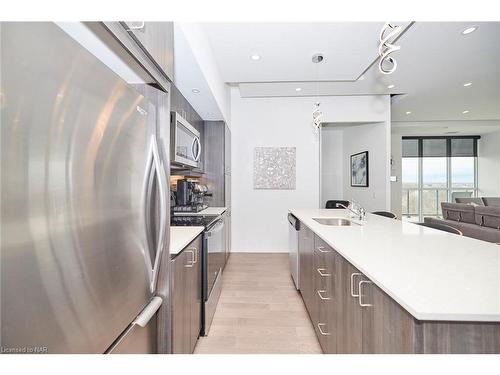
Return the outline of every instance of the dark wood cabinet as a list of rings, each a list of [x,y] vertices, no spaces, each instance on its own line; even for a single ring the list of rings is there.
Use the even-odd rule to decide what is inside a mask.
[[[421,321],[416,319],[398,303],[370,280],[333,248],[301,223],[299,234],[299,275],[300,291],[324,353],[367,354],[389,353],[393,354],[428,353],[464,353],[500,353],[500,324],[483,322]]]
[[[335,278],[335,254],[333,250],[322,241],[319,237],[315,236],[314,239],[313,264],[313,276],[314,294],[315,302],[313,306],[313,314],[314,318],[313,323],[318,336],[321,347],[325,353],[336,353],[336,339],[337,335],[336,324],[336,316],[337,300]]]
[[[362,339],[363,353],[372,353],[381,354],[385,353],[402,354],[406,354],[413,353],[418,351],[418,333],[414,318],[397,303],[373,283],[365,279],[358,291],[360,295],[359,302],[362,313]]]
[[[201,249],[202,243],[201,236],[199,236],[181,252],[171,260],[171,289],[172,303],[171,307],[172,325],[172,352],[175,354],[185,354],[193,352],[200,333],[201,325]]]
[[[231,132],[227,124],[225,124],[224,131],[225,132],[224,137],[224,162],[225,174],[231,174]]]
[[[202,181],[207,187],[212,196],[205,198],[207,205],[215,207],[223,207],[225,204],[225,174],[224,170],[225,152],[224,144],[225,140],[225,125],[223,121],[205,121],[204,126],[204,173]]]
[[[349,354],[372,353],[411,353],[416,351],[418,333],[413,317],[368,279],[334,249],[302,224],[299,237],[300,271],[299,279],[301,292],[319,341],[324,353],[342,353]]]
[[[340,274],[339,279],[339,301],[337,327],[338,331],[337,344],[337,353],[352,353],[357,354],[362,353],[362,311],[358,303],[358,282],[364,277],[361,273],[342,257],[338,254],[339,263],[338,270]]]
[[[174,79],[174,37],[173,22],[154,22],[133,21],[129,22],[125,22],[124,26],[128,32],[132,34],[138,42],[154,62],[172,82]]]

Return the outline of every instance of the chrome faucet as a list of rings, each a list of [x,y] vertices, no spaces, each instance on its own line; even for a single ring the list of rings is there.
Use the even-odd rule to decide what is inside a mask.
[[[340,203],[338,203],[338,205],[349,211],[357,216],[359,221],[364,221],[366,217],[366,211],[362,206],[358,205],[356,206],[360,207],[356,210],[350,207],[348,207],[352,205],[354,208],[356,205],[357,204],[353,201],[352,200],[348,206],[346,206]]]

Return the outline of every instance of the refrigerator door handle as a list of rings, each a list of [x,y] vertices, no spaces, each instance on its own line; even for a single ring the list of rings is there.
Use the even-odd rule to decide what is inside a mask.
[[[148,324],[151,319],[155,314],[158,310],[162,304],[163,301],[161,297],[157,296],[155,296],[151,301],[141,312],[136,318],[133,322],[132,325],[137,325],[143,328]]]
[[[155,134],[152,138],[152,148],[154,164],[157,177],[160,202],[160,217],[158,241],[156,243],[155,259],[153,260],[151,284],[151,292],[154,292],[158,276],[162,253],[165,246],[164,242],[165,242],[167,226],[167,199],[166,195],[167,193],[166,176],[164,170],[164,166],[160,158]]]

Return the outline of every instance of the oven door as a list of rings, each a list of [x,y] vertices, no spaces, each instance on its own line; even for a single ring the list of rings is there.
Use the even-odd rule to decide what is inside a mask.
[[[204,265],[205,267],[204,294],[205,300],[206,302],[209,298],[215,282],[224,265],[225,259],[225,245],[224,222],[223,218],[220,218],[213,226],[209,227],[204,234],[205,240],[205,247],[204,251],[205,259]]]
[[[172,162],[186,166],[197,167],[202,153],[200,138],[200,133],[181,116],[177,112],[172,112],[171,117],[171,158]]]

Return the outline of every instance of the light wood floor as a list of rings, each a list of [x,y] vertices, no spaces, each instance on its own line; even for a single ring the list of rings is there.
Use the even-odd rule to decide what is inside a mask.
[[[232,253],[224,271],[221,295],[208,337],[200,337],[195,350],[195,354],[267,354],[286,353],[290,354],[307,353],[318,354],[322,352],[299,292],[295,288],[289,272],[288,254]]]

